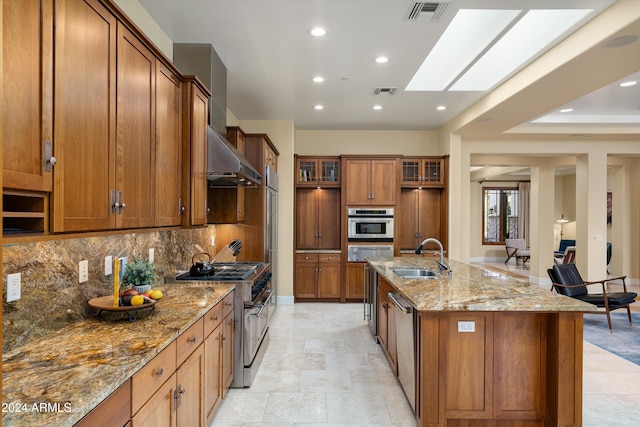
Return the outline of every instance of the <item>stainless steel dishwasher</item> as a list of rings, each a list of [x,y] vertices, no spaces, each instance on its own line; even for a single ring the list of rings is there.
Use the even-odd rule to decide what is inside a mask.
[[[414,310],[410,303],[398,293],[393,293],[389,292],[388,297],[394,303],[396,311],[397,362],[398,366],[398,378],[404,390],[406,396],[415,412],[415,397],[416,393],[415,388],[415,319]]]

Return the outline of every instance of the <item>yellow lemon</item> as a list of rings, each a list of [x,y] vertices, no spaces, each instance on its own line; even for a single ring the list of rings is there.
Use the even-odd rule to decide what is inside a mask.
[[[142,295],[136,295],[131,298],[131,305],[134,306],[141,305],[144,303],[144,299]]]
[[[150,291],[150,297],[155,300],[160,300],[163,296],[163,295],[162,291],[155,289],[157,290],[154,290]]]

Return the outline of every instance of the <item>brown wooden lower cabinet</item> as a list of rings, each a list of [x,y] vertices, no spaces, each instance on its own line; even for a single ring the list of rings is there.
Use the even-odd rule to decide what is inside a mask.
[[[117,427],[122,426],[126,426],[130,419],[131,405],[131,380],[128,380],[122,385],[74,426],[79,427],[93,427],[101,425],[105,425]]]
[[[341,255],[336,253],[300,253],[296,255],[295,296],[297,300],[314,299],[323,300],[340,298],[341,278]]]
[[[389,283],[383,278],[379,276],[378,281],[378,295],[377,310],[378,316],[377,320],[378,334],[378,340],[392,369],[393,373],[397,376],[398,372],[397,347],[397,340],[394,304],[389,299],[388,294],[393,289]]]
[[[361,262],[346,262],[346,277],[345,296],[346,300],[357,300],[362,301],[364,296],[364,267],[365,263]]]
[[[487,427],[492,426],[579,426],[582,422],[582,313],[562,312],[556,313],[502,312],[459,312],[433,313],[419,312],[418,373],[418,399],[417,418],[423,426]],[[461,325],[473,325],[474,332],[462,332]]]

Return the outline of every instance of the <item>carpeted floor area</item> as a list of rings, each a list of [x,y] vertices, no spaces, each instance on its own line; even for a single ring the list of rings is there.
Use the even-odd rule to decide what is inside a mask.
[[[629,325],[628,317],[626,311],[620,311],[611,313],[612,327],[613,333],[610,332],[608,325],[606,316],[603,314],[584,314],[584,340],[634,363],[640,365],[640,313],[632,313],[632,318],[633,326]]]

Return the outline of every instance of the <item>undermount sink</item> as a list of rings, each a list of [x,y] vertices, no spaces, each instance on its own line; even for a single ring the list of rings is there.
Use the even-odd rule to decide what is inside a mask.
[[[396,274],[401,277],[407,278],[426,279],[438,279],[442,277],[432,270],[428,269],[412,268],[393,268],[392,271]]]

